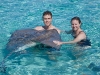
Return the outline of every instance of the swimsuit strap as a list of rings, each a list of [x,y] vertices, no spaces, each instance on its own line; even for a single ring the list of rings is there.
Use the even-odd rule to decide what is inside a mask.
[[[75,39],[81,32],[85,32],[84,31],[80,31],[78,34],[78,35],[75,36],[75,33],[74,35],[72,34]]]
[[[83,32],[85,31],[80,31],[77,36],[82,32]]]

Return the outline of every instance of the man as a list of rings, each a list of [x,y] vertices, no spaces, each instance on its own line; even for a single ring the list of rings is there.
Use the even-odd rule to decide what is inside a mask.
[[[35,28],[33,29],[41,31],[39,30],[43,31],[41,30],[47,30],[56,29],[58,31],[59,35],[61,31],[57,28],[51,24],[52,20],[52,13],[49,11],[45,11],[43,14],[42,18],[44,23],[44,26],[38,26]],[[49,55],[49,57],[51,60],[55,60],[56,59],[55,56],[51,55]],[[51,50],[47,51],[47,54],[53,54],[50,52],[54,49],[52,47],[48,48]],[[40,43],[40,45],[41,45],[41,44]],[[43,45],[42,44],[42,46],[43,46]]]
[[[35,28],[33,29],[38,30],[44,30],[47,29],[45,30],[56,29],[60,35],[60,30],[51,24],[52,20],[52,13],[49,11],[45,11],[43,14],[42,18],[44,23],[44,26],[38,26]]]

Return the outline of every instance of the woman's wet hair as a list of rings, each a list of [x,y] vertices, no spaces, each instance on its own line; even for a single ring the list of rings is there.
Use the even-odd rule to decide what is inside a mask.
[[[51,12],[47,10],[48,11],[43,12],[43,16],[42,17],[46,15],[51,15],[51,19],[52,17],[52,13]]]
[[[73,17],[71,20],[71,22],[74,20],[78,20],[79,24],[80,24],[81,22],[80,18],[76,16],[77,17]]]

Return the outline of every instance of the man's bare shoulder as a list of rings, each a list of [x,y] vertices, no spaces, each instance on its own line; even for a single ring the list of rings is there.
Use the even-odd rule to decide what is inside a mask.
[[[43,30],[43,27],[42,26],[38,26],[33,29],[37,30]]]
[[[53,28],[56,29],[60,35],[61,30],[56,27]]]

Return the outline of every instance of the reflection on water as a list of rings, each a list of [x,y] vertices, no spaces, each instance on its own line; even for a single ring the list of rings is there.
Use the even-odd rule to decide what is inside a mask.
[[[83,54],[78,59],[74,58],[73,53],[75,54],[74,49],[73,51],[73,46],[69,45],[65,45],[61,47],[60,52],[61,53],[56,56],[57,60],[57,61],[50,60],[47,53],[46,54],[46,49],[37,49],[33,47],[28,49],[24,52],[13,53],[10,58],[12,58],[11,60],[7,59],[5,63],[6,67],[6,72],[10,75],[34,75],[32,74],[39,75],[67,75],[65,74],[72,75],[99,75],[100,73],[94,71],[87,67],[93,62],[96,66],[99,66],[100,62],[100,41],[99,37],[100,38],[99,34],[100,30],[99,23],[100,25],[100,20],[98,16],[100,15],[100,9],[99,11],[100,5],[100,1],[83,0],[63,0],[53,1],[47,0],[49,1],[43,0],[44,1],[38,0],[32,0],[28,1],[24,0],[15,0],[17,1],[11,0],[1,0],[0,3],[1,3],[0,8],[0,17],[1,15],[0,22],[0,31],[1,29],[0,36],[0,59],[3,59],[3,49],[5,48],[9,38],[14,31],[18,29],[29,28],[34,28],[34,27],[39,25],[43,25],[42,17],[42,13],[46,10],[50,10],[53,14],[53,22],[51,23],[57,27],[62,30],[70,30],[70,19],[75,16],[79,16],[81,18],[82,22],[82,27],[86,33],[88,37],[92,43],[92,47],[83,51],[82,50]],[[61,34],[63,41],[67,41],[72,39],[71,35]]]

